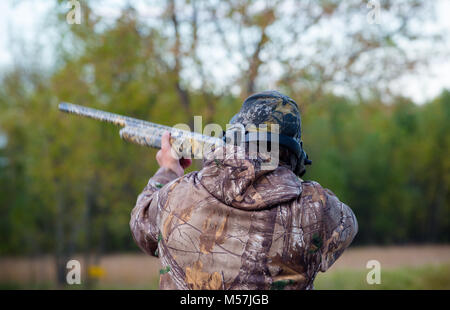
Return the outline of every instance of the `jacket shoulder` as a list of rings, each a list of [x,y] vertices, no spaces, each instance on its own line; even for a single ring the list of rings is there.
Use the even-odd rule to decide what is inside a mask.
[[[302,189],[302,195],[314,195],[314,198],[320,198],[320,196],[333,196],[337,198],[335,194],[330,190],[321,186],[318,182],[310,180],[305,181],[301,179]]]
[[[339,198],[330,190],[321,186],[317,181],[302,181],[302,192],[300,201],[302,204],[313,205],[320,209],[320,216],[318,218],[326,228],[335,227],[343,220],[341,219],[350,217],[354,222],[357,227],[357,223],[353,213],[349,206],[339,200]]]
[[[302,193],[299,201],[299,209],[302,225],[306,234],[312,236],[305,239],[310,241],[313,250],[321,253],[321,271],[327,270],[350,244],[354,238],[358,230],[358,224],[355,216],[352,210],[345,203],[341,202],[335,194],[330,190],[321,186],[320,184],[314,181],[304,181],[302,184]]]

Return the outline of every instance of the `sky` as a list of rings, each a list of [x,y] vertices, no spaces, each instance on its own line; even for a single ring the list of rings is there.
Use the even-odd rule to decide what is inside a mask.
[[[50,11],[54,2],[47,0],[43,1],[23,0],[2,0],[0,3],[0,71],[5,68],[13,64],[17,51],[11,47],[10,41],[13,37],[14,41],[18,39],[28,42],[37,41],[41,43],[44,47],[51,42],[52,33],[48,32],[43,35],[38,35],[46,22],[46,17]],[[413,75],[406,76],[395,82],[394,89],[398,89],[400,94],[411,98],[418,103],[422,103],[435,97],[445,88],[450,89],[450,57],[444,61],[432,61],[429,69]],[[438,2],[437,17],[435,23],[440,29],[446,29],[450,34],[450,0],[431,0]],[[103,5],[100,11],[102,16],[116,17],[125,0],[108,0],[107,5]],[[155,16],[159,13],[155,7],[147,6],[139,6],[139,12],[150,16]],[[51,65],[52,59],[51,55],[44,49],[45,58],[37,60],[45,65]],[[446,46],[450,51],[450,42],[446,42]]]

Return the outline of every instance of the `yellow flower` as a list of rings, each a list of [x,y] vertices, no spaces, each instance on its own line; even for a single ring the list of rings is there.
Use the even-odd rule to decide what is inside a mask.
[[[100,278],[104,276],[105,274],[105,269],[100,266],[94,265],[90,265],[88,269],[88,273],[89,277],[94,278]]]

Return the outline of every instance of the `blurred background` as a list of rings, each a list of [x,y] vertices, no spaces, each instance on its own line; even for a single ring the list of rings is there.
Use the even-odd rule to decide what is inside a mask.
[[[203,124],[216,123],[224,127],[250,93],[275,88],[296,100],[302,112],[303,144],[313,163],[304,177],[330,189],[355,212],[359,223],[359,232],[350,248],[329,272],[318,275],[316,289],[450,289],[450,18],[450,1],[390,0],[319,0],[315,1],[275,0],[164,0],[52,1],[9,0],[0,2],[0,287],[14,289],[93,288],[158,288],[159,261],[141,253],[133,241],[128,225],[130,213],[138,195],[157,168],[154,158],[156,151],[123,142],[112,125],[58,113],[57,105],[62,100],[168,125],[180,123],[192,124],[194,114],[203,116]],[[67,261],[78,258],[82,267],[81,285],[66,285]],[[369,285],[366,280],[368,260],[379,260],[381,267],[381,284]],[[190,170],[198,170],[202,163],[196,162]]]

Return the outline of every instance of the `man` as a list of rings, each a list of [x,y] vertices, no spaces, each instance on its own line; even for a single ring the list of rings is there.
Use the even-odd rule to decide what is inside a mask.
[[[325,272],[351,243],[358,229],[356,218],[350,208],[339,200],[332,192],[313,181],[304,181],[298,177],[305,173],[305,164],[310,163],[302,149],[300,116],[297,104],[290,98],[276,91],[268,91],[252,95],[246,99],[239,113],[229,123],[246,125],[279,124],[279,165],[270,169],[261,169],[265,160],[260,154],[255,158],[247,155],[241,159],[235,155],[239,147],[229,144],[205,155],[203,169],[184,175],[184,169],[191,161],[179,161],[172,156],[168,132],[163,136],[161,149],[156,157],[160,167],[138,198],[131,216],[130,226],[135,240],[143,251],[160,258],[163,268],[160,272],[160,289],[313,289],[313,282],[318,271]],[[222,159],[214,154],[219,151],[225,154]]]

